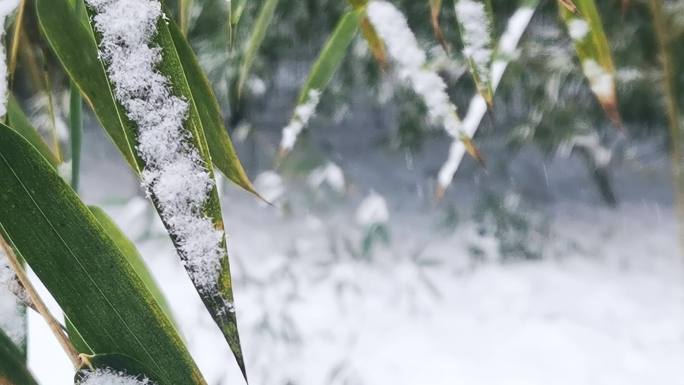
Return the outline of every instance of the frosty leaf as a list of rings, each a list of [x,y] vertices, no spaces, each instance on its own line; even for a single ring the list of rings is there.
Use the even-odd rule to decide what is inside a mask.
[[[37,385],[36,381],[31,374],[26,365],[24,355],[5,334],[0,329],[0,384],[7,385]]]
[[[293,147],[298,135],[307,124],[309,120],[314,113],[322,92],[327,86],[347,53],[348,48],[358,31],[362,17],[363,9],[356,9],[345,13],[338,22],[333,32],[325,44],[313,66],[300,92],[295,111],[289,125],[283,129],[283,137],[281,143],[281,156],[289,152]]]
[[[95,353],[115,351],[128,355],[159,372],[169,383],[206,385],[173,325],[123,254],[76,194],[45,159],[28,142],[7,126],[0,125],[0,178],[3,182],[3,192],[0,196],[0,224],[17,250],[47,288]]]
[[[251,32],[244,55],[240,64],[237,87],[237,94],[240,96],[249,74],[250,70],[265,37],[274,15],[275,10],[280,0],[266,0],[262,7],[256,20],[252,28]]]
[[[493,30],[491,16],[484,1],[480,0],[457,0],[455,3],[455,10],[463,44],[463,55],[467,60],[469,65],[470,71],[479,92],[485,99],[486,102],[491,108],[493,96],[491,81],[491,65],[493,58],[492,36]]]
[[[119,354],[103,354],[91,356],[82,356],[83,363],[73,378],[76,385],[159,385],[172,384],[162,380],[162,378],[149,368],[133,358]]]
[[[559,0],[559,8],[561,16],[565,23],[576,50],[583,72],[589,82],[590,87],[607,115],[616,127],[622,127],[621,118],[618,110],[615,83],[615,70],[609,44],[605,34],[599,13],[594,0],[575,0],[572,4],[576,11],[568,6],[568,0]]]

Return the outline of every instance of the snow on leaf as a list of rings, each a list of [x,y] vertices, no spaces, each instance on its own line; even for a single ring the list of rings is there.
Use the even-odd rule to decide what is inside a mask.
[[[128,117],[136,124],[138,131],[136,151],[146,164],[142,174],[142,182],[148,193],[158,201],[161,215],[178,244],[188,272],[200,291],[206,294],[216,292],[221,270],[221,259],[225,254],[222,245],[224,236],[222,231],[215,228],[210,217],[202,212],[214,186],[214,181],[189,133],[184,127],[189,111],[188,101],[172,92],[169,79],[162,75],[157,68],[162,59],[161,48],[153,43],[157,22],[162,16],[161,2],[155,0],[85,0],[95,13],[94,20],[95,27],[101,35],[100,54],[106,64],[109,77],[114,86],[115,96],[124,107]]]
[[[99,369],[99,368],[92,371],[87,371],[83,372],[82,376],[77,385],[154,385],[153,382],[146,378],[141,379],[127,374],[123,372],[116,371],[109,369]]]
[[[8,75],[7,70],[6,51],[4,43],[5,28],[4,28],[6,19],[17,7],[19,3],[19,0],[0,0],[0,117],[5,116],[8,96],[8,88],[7,79]]]
[[[469,0],[458,0],[455,4],[455,9],[457,18],[461,31],[463,43],[463,53],[469,62],[472,75],[479,91],[485,98],[488,104],[492,104],[492,92],[490,78],[490,67],[493,55],[491,34],[492,30],[491,21],[485,8],[485,4],[481,1]]]
[[[315,89],[310,90],[306,99],[304,102],[299,104],[295,109],[294,115],[290,122],[282,131],[282,137],[280,146],[282,152],[289,152],[293,147],[297,138],[301,132],[306,126],[315,113],[317,107],[320,100],[321,92]]]
[[[367,10],[369,20],[385,43],[388,53],[396,65],[399,78],[409,84],[414,91],[422,98],[428,110],[428,114],[432,122],[442,126],[448,134],[455,138],[461,138],[463,134],[456,107],[450,100],[446,91],[447,87],[443,79],[435,72],[426,67],[426,54],[419,46],[415,36],[409,27],[405,16],[393,5],[386,1],[379,0],[369,3]]]
[[[385,198],[374,191],[372,191],[360,204],[356,212],[356,221],[359,225],[368,226],[387,223],[389,219],[389,211]]]
[[[4,253],[0,249],[0,328],[16,345],[20,346],[24,344],[26,337],[26,333],[23,302],[24,304],[28,299],[24,289],[20,284]]]

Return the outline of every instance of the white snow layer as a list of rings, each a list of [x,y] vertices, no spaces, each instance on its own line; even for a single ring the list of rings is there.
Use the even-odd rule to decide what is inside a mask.
[[[585,59],[582,63],[582,68],[585,75],[589,81],[591,89],[601,101],[610,100],[614,97],[614,79],[613,74],[602,67],[594,59]]]
[[[19,0],[0,0],[0,117],[3,117],[6,113],[6,108],[8,96],[8,73],[6,51],[4,42],[5,40],[5,23],[7,18],[17,7],[19,3]]]
[[[499,40],[495,57],[492,63],[491,80],[492,91],[494,92],[498,86],[508,64],[513,58],[519,42],[533,15],[535,10],[534,6],[522,6],[509,18],[506,29]],[[465,153],[465,145],[459,140],[453,140],[449,152],[448,158],[440,170],[438,177],[438,187],[445,190],[451,183]],[[471,100],[468,111],[463,121],[462,130],[469,138],[474,135],[487,111],[487,104],[485,100],[480,94],[475,94]]]
[[[224,235],[202,211],[214,186],[210,170],[206,168],[200,155],[184,125],[188,115],[189,105],[185,99],[174,94],[168,79],[156,69],[162,59],[161,50],[153,41],[156,31],[156,24],[162,16],[161,5],[158,0],[86,0],[96,13],[94,20],[97,31],[103,35],[100,46],[101,56],[106,63],[109,76],[113,84],[117,100],[125,107],[128,117],[138,126],[138,140],[137,151],[146,164],[142,174],[143,186],[159,203],[161,214],[179,244],[184,261],[192,279],[201,291],[213,292],[221,270],[220,260],[224,253],[222,246]]]
[[[568,31],[570,36],[574,41],[578,42],[583,40],[590,31],[590,27],[588,23],[584,20],[579,18],[571,18],[567,23]]]
[[[79,385],[154,385],[154,383],[148,379],[139,379],[122,372],[115,371],[108,369],[96,369],[96,370],[84,372],[83,378],[80,380]]]
[[[287,151],[291,150],[294,146],[299,135],[306,126],[315,113],[317,107],[320,100],[321,92],[315,89],[309,90],[309,92],[305,101],[297,106],[295,109],[294,115],[290,122],[282,131],[282,138],[280,146],[282,150]]]
[[[367,10],[368,18],[385,44],[390,56],[397,65],[398,74],[400,79],[408,83],[412,88],[423,100],[428,110],[428,115],[433,123],[443,126],[447,133],[456,139],[462,135],[461,123],[457,113],[456,107],[450,100],[446,91],[447,87],[442,78],[436,72],[426,67],[426,54],[419,46],[415,36],[409,27],[405,16],[391,3],[381,0],[369,2]]]
[[[480,1],[466,0],[458,0],[455,5],[456,14],[462,29],[462,37],[464,45],[463,52],[465,57],[472,61],[477,73],[481,77],[480,81],[487,85],[490,80],[490,63],[493,52],[491,48],[492,44],[491,37],[491,29],[490,20],[486,12],[484,2]]]
[[[361,202],[356,212],[356,222],[363,226],[369,226],[386,223],[389,219],[389,212],[386,201],[381,195],[373,191]]]
[[[26,337],[26,327],[24,315],[24,307],[18,296],[25,296],[24,292],[17,280],[14,271],[10,266],[4,252],[0,249],[0,328],[16,345],[22,345]]]

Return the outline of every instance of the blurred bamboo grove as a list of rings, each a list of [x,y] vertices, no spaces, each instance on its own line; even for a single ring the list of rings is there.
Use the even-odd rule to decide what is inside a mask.
[[[128,384],[207,383],[181,335],[170,305],[133,242],[101,208],[83,204],[82,162],[90,149],[83,146],[84,134],[103,128],[121,154],[115,161],[129,166],[142,185],[205,308],[246,380],[249,376],[241,342],[230,265],[237,260],[228,255],[221,195],[226,179],[247,192],[254,201],[272,203],[287,217],[298,203],[284,199],[283,177],[312,189],[303,195],[312,206],[321,203],[313,196],[325,183],[334,202],[350,190],[345,158],[357,158],[356,171],[370,179],[389,170],[422,170],[406,206],[432,207],[441,231],[451,231],[459,224],[463,200],[450,187],[458,173],[473,175],[475,198],[467,197],[468,212],[480,239],[495,239],[497,261],[543,259],[549,219],[530,210],[539,188],[513,177],[518,158],[531,148],[545,159],[579,157],[586,168],[583,183],[605,207],[616,208],[628,194],[615,180],[616,168],[648,158],[658,158],[655,174],[671,168],[673,198],[680,224],[678,236],[684,251],[684,155],[681,118],[684,54],[684,2],[661,0],[396,0],[303,1],[251,0],[0,0],[0,14],[7,15],[5,34],[7,84],[0,135],[0,236],[0,298],[7,296],[14,321],[0,320],[0,383],[35,384],[26,368],[26,308],[43,316],[75,367],[77,384],[97,384],[115,380]],[[388,224],[391,208],[371,187],[354,218],[362,233],[358,245],[343,236],[328,241],[332,255],[348,253],[354,262],[372,261],[375,250],[397,242]],[[65,312],[63,321],[52,316],[24,272],[28,264]],[[419,292],[440,293],[423,273],[434,265],[418,251],[406,257],[418,269]],[[474,264],[487,260],[492,245],[469,243],[466,250]],[[289,314],[286,310],[272,333],[291,343]],[[380,164],[375,174],[370,171],[375,153],[403,159],[403,164]],[[151,219],[140,238],[148,241],[155,230]],[[237,284],[260,286],[244,275]],[[102,334],[99,324],[107,323],[111,330]],[[331,379],[346,369],[333,367]],[[265,317],[258,328],[272,328]],[[568,196],[578,189],[576,185],[567,188]]]

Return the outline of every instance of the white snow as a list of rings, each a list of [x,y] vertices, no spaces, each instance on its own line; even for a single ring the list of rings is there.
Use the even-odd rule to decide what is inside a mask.
[[[472,61],[481,82],[488,86],[490,82],[490,63],[492,60],[492,48],[490,19],[487,15],[483,1],[465,0],[458,0],[455,4],[456,15],[461,26],[464,46],[463,51],[465,57]]]
[[[155,45],[152,40],[156,33],[156,24],[162,16],[161,5],[158,0],[87,0],[87,4],[95,10],[94,22],[96,29],[103,35],[100,46],[101,56],[106,63],[109,76],[114,85],[116,97],[125,108],[128,116],[138,126],[137,151],[146,164],[142,174],[143,186],[159,203],[162,215],[179,244],[184,262],[191,277],[200,291],[211,292],[215,291],[221,268],[220,260],[225,254],[222,247],[224,235],[202,211],[214,187],[211,171],[207,169],[184,124],[187,118],[189,106],[185,98],[173,94],[169,80],[155,68],[161,60],[161,48]]]
[[[397,65],[397,71],[400,79],[408,83],[412,88],[423,100],[428,110],[428,114],[432,122],[442,126],[448,134],[455,138],[460,138],[462,134],[461,124],[456,107],[450,100],[446,91],[447,87],[443,79],[435,72],[427,67],[425,53],[420,47],[413,33],[410,29],[405,16],[393,5],[386,1],[377,0],[369,2],[367,10],[368,18],[384,42],[391,57]]]
[[[308,178],[309,185],[316,189],[320,188],[323,184],[327,184],[332,190],[340,194],[345,193],[346,183],[343,171],[339,166],[332,162],[329,162],[324,165],[318,167],[311,172]]]
[[[277,202],[285,193],[285,187],[282,179],[280,175],[273,171],[264,171],[255,178],[254,184],[256,189],[266,201],[273,203]]]
[[[491,80],[492,92],[496,90],[508,64],[513,58],[519,42],[535,11],[535,6],[520,6],[508,20],[507,27],[503,34],[500,38],[492,65]],[[459,140],[453,140],[449,150],[449,156],[441,168],[438,175],[438,187],[445,190],[450,184],[465,154],[465,145]],[[474,136],[487,110],[487,104],[482,95],[477,94],[472,97],[466,116],[463,121],[462,129],[468,137]]]
[[[389,210],[385,198],[376,192],[372,191],[361,203],[357,209],[356,214],[356,222],[363,226],[369,226],[387,223],[389,219]]]
[[[582,63],[582,68],[585,75],[589,81],[591,89],[601,101],[612,100],[614,97],[614,78],[612,74],[592,59],[585,59]]]
[[[23,289],[20,285],[12,268],[11,268],[4,252],[0,249],[0,328],[16,345],[22,345],[26,338],[26,327],[24,315],[24,307],[21,299],[27,299],[26,295]]]
[[[576,42],[582,41],[590,31],[590,27],[588,23],[584,20],[579,18],[571,18],[567,23],[568,31],[571,38]]]
[[[282,131],[282,138],[280,146],[282,150],[287,151],[291,150],[293,148],[298,136],[308,123],[315,113],[317,107],[320,100],[321,92],[315,89],[309,90],[309,92],[305,101],[297,106],[295,109],[294,115],[290,122]]]
[[[81,385],[153,385],[154,383],[147,378],[139,379],[122,372],[114,371],[110,369],[99,369],[99,368],[92,371],[83,371],[83,377],[78,384]]]
[[[8,95],[8,73],[6,51],[4,42],[5,40],[5,25],[7,17],[16,9],[19,3],[19,0],[0,0],[0,117],[2,117],[6,114],[6,110]]]

